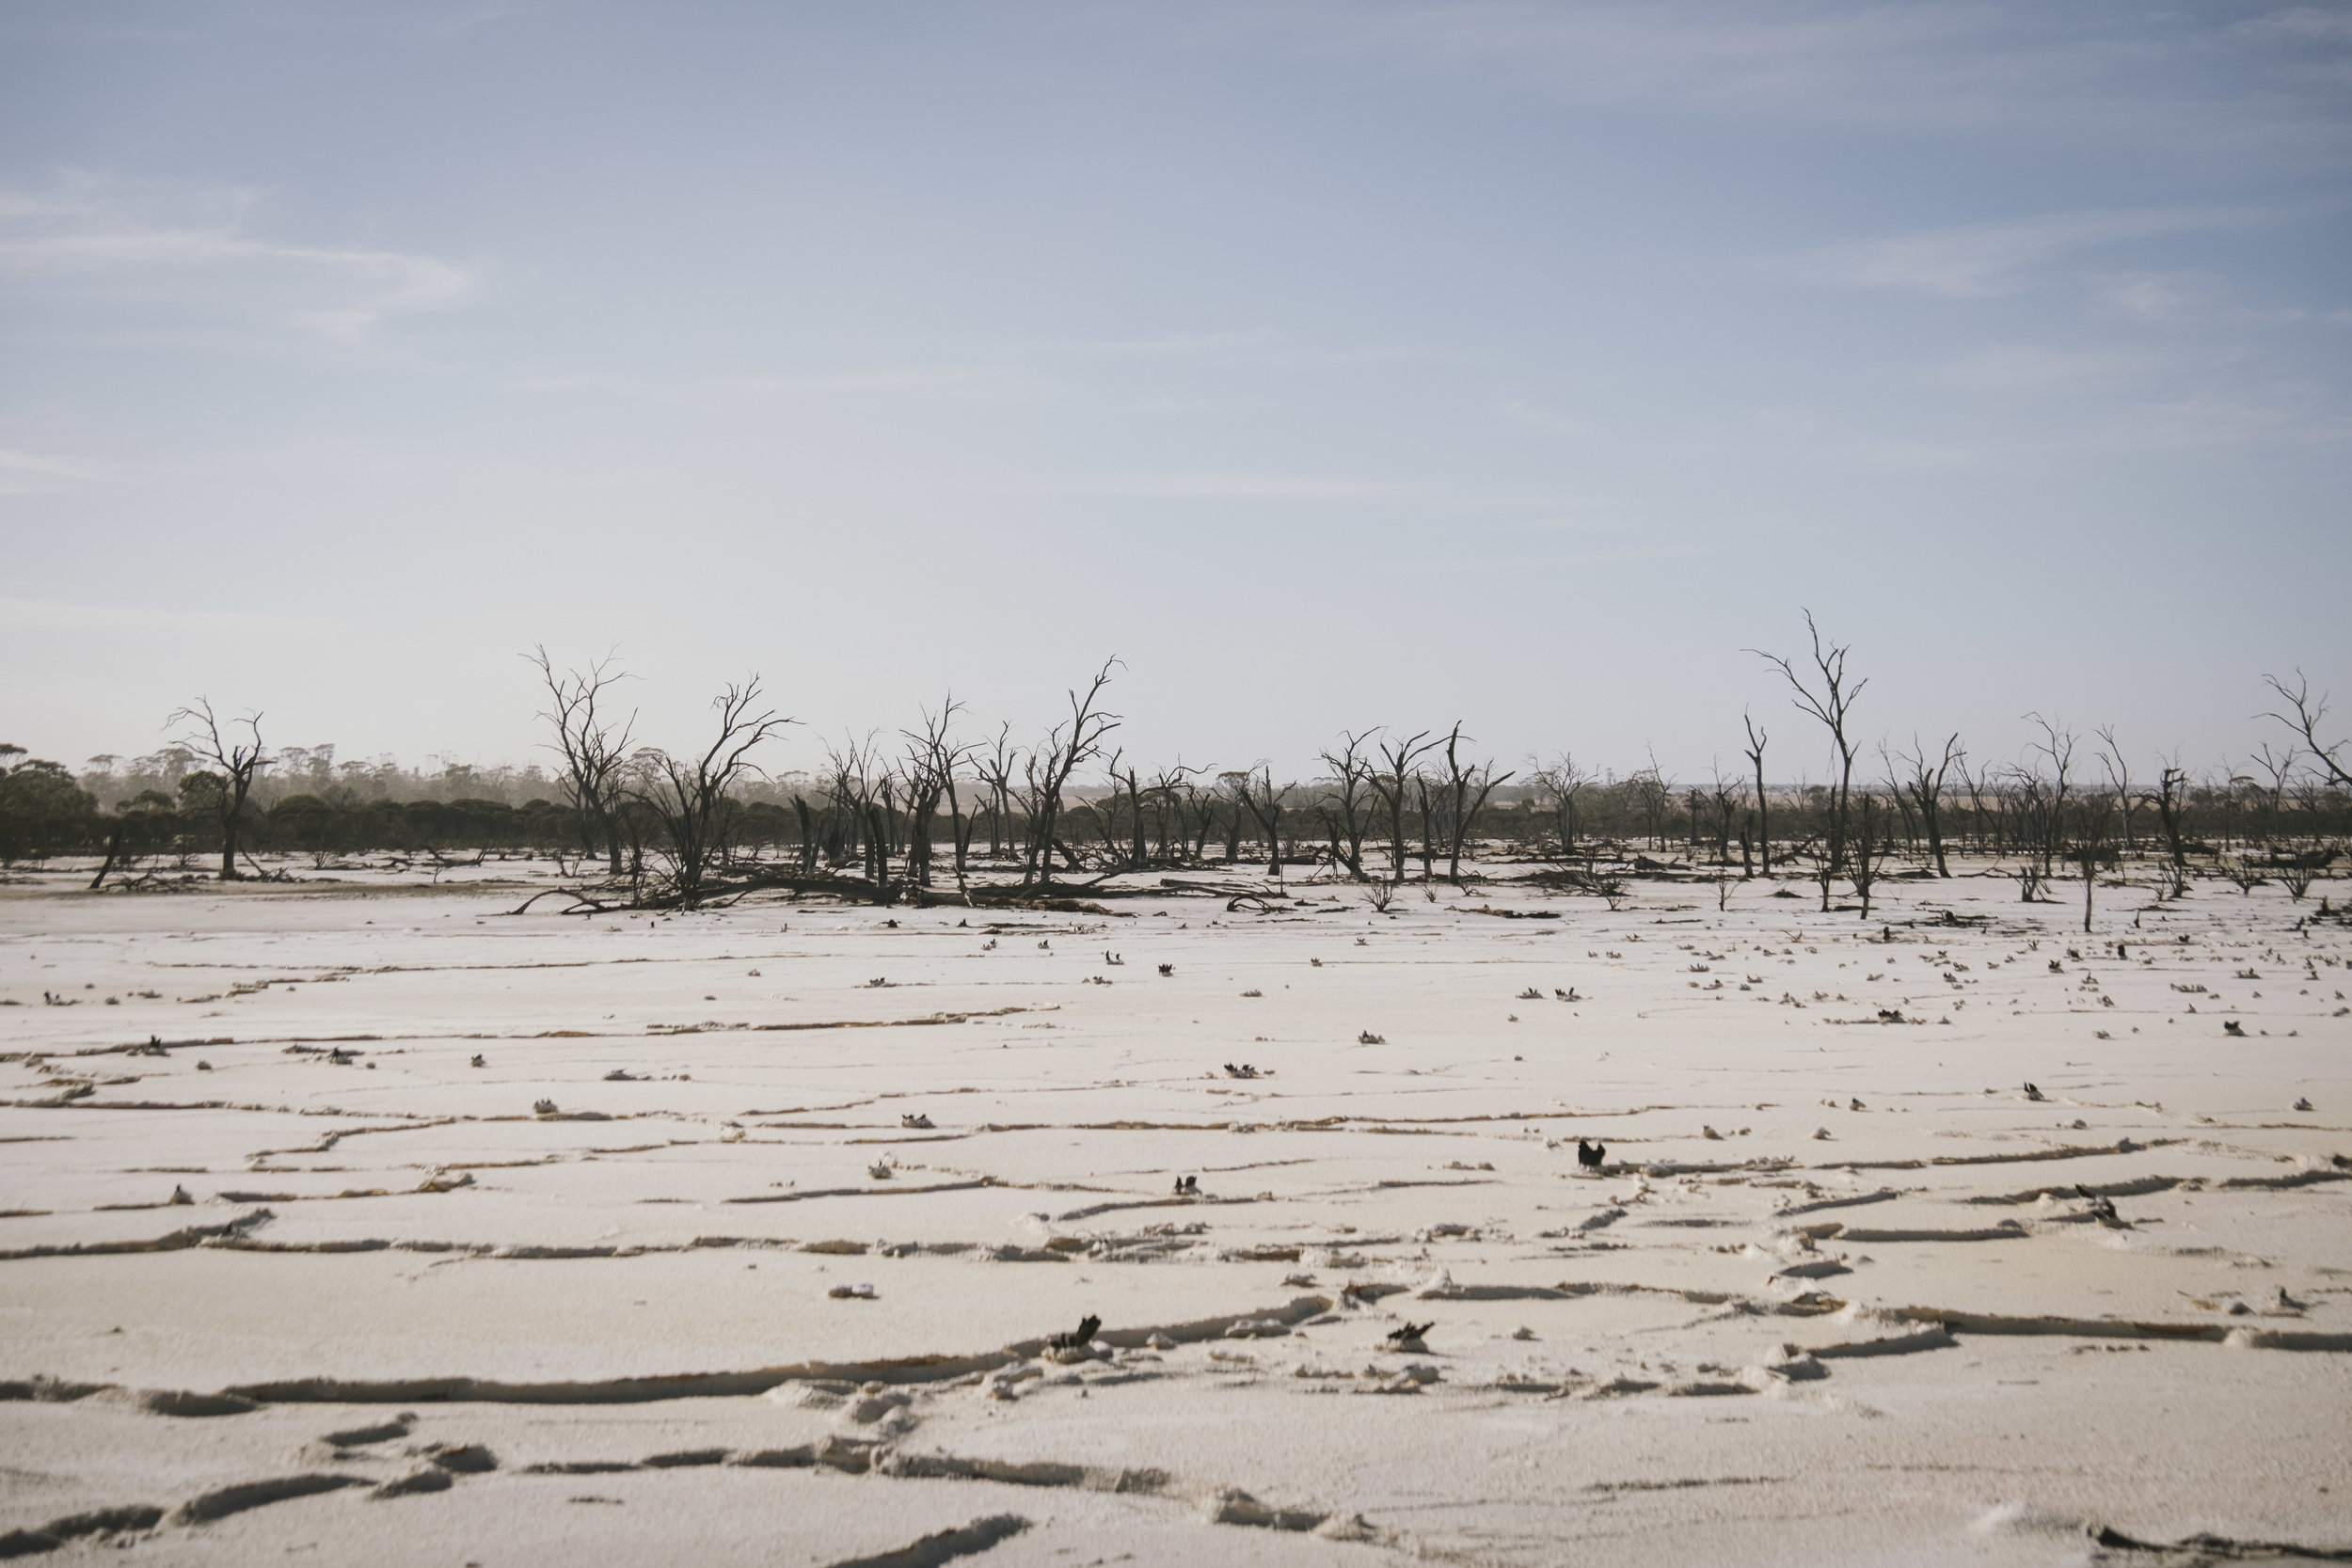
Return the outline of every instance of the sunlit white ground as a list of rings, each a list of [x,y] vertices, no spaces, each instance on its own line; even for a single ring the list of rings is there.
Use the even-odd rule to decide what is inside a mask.
[[[91,896],[62,874],[0,887],[0,1527],[21,1549],[163,1562],[852,1562],[959,1529],[930,1550],[999,1562],[2155,1562],[2120,1541],[2352,1544],[2352,933],[2278,891],[2103,889],[2091,936],[2077,903],[2023,905],[2007,879],[1895,883],[1869,925],[1756,884],[1644,884],[1624,911],[1482,883],[1372,911],[1359,889],[1295,885],[1271,914],[1193,895],[1117,899],[1114,916],[756,903],[677,917],[507,913],[548,876],[514,865],[436,889],[385,879]],[[1059,1359],[1041,1342],[1092,1314],[1104,1338]],[[1604,1170],[1580,1169],[1577,1138],[1606,1144]]]

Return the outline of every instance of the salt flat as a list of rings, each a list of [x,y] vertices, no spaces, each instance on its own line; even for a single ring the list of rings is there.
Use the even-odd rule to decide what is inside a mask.
[[[510,866],[498,881],[307,883],[92,896],[42,878],[0,889],[0,1550],[241,1563],[302,1552],[352,1562],[2180,1562],[2352,1549],[2352,1042],[2346,927],[2269,887],[2165,903],[2117,888],[2086,937],[2078,906],[2022,904],[2005,879],[1900,882],[1868,925],[1753,884],[1645,886],[1623,911],[1485,884],[1374,910],[1347,885],[1296,885],[1262,913],[1200,896],[1120,897],[1112,915],[761,902],[672,917],[513,912],[532,879]],[[1054,1350],[1089,1314],[1100,1338]]]

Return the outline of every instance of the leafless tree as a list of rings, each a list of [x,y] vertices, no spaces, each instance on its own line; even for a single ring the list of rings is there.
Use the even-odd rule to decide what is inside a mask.
[[[1998,797],[1994,765],[1989,761],[1972,772],[1963,757],[1959,764],[1961,781],[1969,797],[1970,820],[1977,848],[1981,854],[1992,841],[1991,810],[1997,810]],[[1993,808],[1988,809],[1988,800],[1994,802]]]
[[[1181,779],[1176,798],[1178,824],[1181,831],[1188,818],[1191,823],[1188,858],[1193,863],[1203,863],[1207,857],[1207,846],[1215,832],[1216,793],[1202,781],[1214,775],[1215,769],[1213,765],[1189,770],[1192,775]]]
[[[2186,770],[2178,766],[2177,760],[2161,768],[2158,792],[2142,797],[2142,803],[2152,805],[2157,811],[2160,827],[2165,836],[2171,864],[2177,873],[2186,871],[2182,821],[2189,780]]]
[[[1358,882],[1369,879],[1362,864],[1362,842],[1372,825],[1369,808],[1372,792],[1373,766],[1366,751],[1371,733],[1343,732],[1336,747],[1324,750],[1319,759],[1330,772],[1315,808],[1325,824],[1334,858]]]
[[[2089,795],[2080,800],[2073,815],[2073,829],[2069,845],[2069,858],[2075,862],[2082,873],[2084,884],[2084,932],[2089,935],[2092,929],[2096,873],[2106,853],[2110,811],[2109,803],[2104,795]]]
[[[1194,780],[1205,770],[1182,763],[1180,758],[1172,767],[1158,771],[1150,789],[1155,807],[1161,858],[1173,863],[1198,858],[1200,851],[1191,838],[1190,812],[1198,794]],[[1201,831],[1205,836],[1205,821]]]
[[[624,773],[636,714],[616,725],[605,709],[608,692],[628,675],[614,667],[615,653],[582,669],[557,673],[543,643],[522,657],[539,671],[550,703],[538,716],[552,725],[558,737],[552,748],[564,758],[564,782],[587,851],[592,855],[601,842],[607,852],[609,875],[618,878],[623,872],[619,815],[625,787]]]
[[[1860,918],[1866,922],[1869,919],[1873,891],[1880,871],[1879,844],[1883,816],[1874,793],[1867,788],[1860,793],[1856,827],[1848,847],[1847,876],[1860,901]]]
[[[2321,742],[2318,731],[2328,713],[2328,702],[2326,693],[2315,699],[2310,695],[2308,679],[2298,668],[2296,685],[2291,689],[2278,677],[2266,674],[2263,679],[2292,711],[2292,717],[2272,710],[2262,715],[2287,726],[2297,736],[2318,768],[2339,787],[2352,788],[2352,776],[2337,756],[2351,741]]]
[[[2137,853],[2133,815],[2139,801],[2132,790],[2127,763],[2116,739],[2113,725],[2097,727],[2093,732],[2101,743],[2101,760],[2115,793],[2121,813],[2125,854]]]
[[[1496,775],[1492,760],[1482,763],[1466,763],[1459,752],[1465,736],[1458,720],[1447,737],[1442,752],[1446,770],[1442,783],[1448,832],[1449,880],[1458,886],[1461,882],[1461,861],[1466,841],[1486,801],[1495,789],[1514,776],[1511,772]]]
[[[1743,752],[1755,769],[1758,846],[1761,875],[1769,879],[1772,870],[1772,856],[1768,800],[1764,771],[1764,755],[1769,735],[1755,724],[1752,717],[1743,713],[1748,743]]]
[[[1127,858],[1129,869],[1140,871],[1148,865],[1149,858],[1143,800],[1138,769],[1131,763],[1123,774],[1120,770],[1123,751],[1115,752],[1105,769],[1112,784],[1111,799],[1115,806],[1120,784],[1125,786],[1129,809]]]
[[[2312,850],[2319,851],[2322,844],[2326,812],[2343,794],[2324,774],[2313,770],[2307,770],[2297,783],[2296,790],[2299,813]]]
[[[236,879],[240,877],[235,865],[244,810],[257,774],[274,760],[265,752],[257,712],[243,719],[224,722],[216,715],[208,698],[199,697],[193,705],[175,710],[165,722],[185,726],[177,743],[219,770],[220,786],[214,803],[222,830],[221,881]],[[247,732],[245,740],[235,739],[232,730],[241,725]]]
[[[2279,834],[2279,823],[2287,785],[2300,758],[2299,749],[2290,742],[2282,752],[2274,752],[2265,741],[2258,749],[2254,761],[2269,780],[2266,787],[2260,786],[2264,801],[2262,818],[2264,838],[2266,845],[2275,842]]]
[[[1268,848],[1268,874],[1279,882],[1283,875],[1280,832],[1280,820],[1285,809],[1284,796],[1295,788],[1295,783],[1278,787],[1274,784],[1269,764],[1260,763],[1255,769],[1221,774],[1235,803],[1248,813],[1264,833]]]
[[[1534,783],[1551,795],[1556,815],[1563,856],[1572,854],[1581,835],[1580,793],[1595,781],[1596,775],[1578,767],[1570,753],[1562,752],[1549,767],[1537,768],[1534,774]]]
[[[837,748],[828,744],[829,803],[828,846],[830,857],[836,865],[862,852],[866,877],[879,889],[889,878],[890,841],[882,816],[882,796],[888,781],[888,770],[879,755],[875,736],[870,732],[862,742],[854,736],[847,736]]]
[[[1025,771],[1031,826],[1023,885],[1050,885],[1053,877],[1052,855],[1058,847],[1056,837],[1065,790],[1077,768],[1100,756],[1106,736],[1119,725],[1120,716],[1104,712],[1099,705],[1117,658],[1107,659],[1083,695],[1074,689],[1068,693],[1072,715],[1066,722],[1056,725],[1027,761]]]
[[[1380,766],[1372,772],[1370,781],[1390,826],[1391,881],[1401,884],[1406,878],[1406,808],[1418,760],[1436,746],[1425,730],[1411,736],[1384,739],[1379,743]]]
[[[2043,739],[2029,746],[2029,751],[2039,752],[2049,759],[2054,769],[2050,794],[2044,805],[2040,846],[2042,874],[2046,880],[2052,874],[2054,861],[2058,857],[2063,840],[2072,770],[2077,740],[2072,730],[2036,712],[2024,716],[2042,729]]]
[[[1948,777],[1953,767],[1960,766],[1965,778],[1965,753],[1955,732],[1947,741],[1940,763],[1929,765],[1915,734],[1912,752],[1899,754],[1905,765],[1906,776],[1898,786],[1899,798],[1905,797],[1917,809],[1939,878],[1950,879],[1943,830],[1942,802]]]
[[[1434,782],[1425,768],[1416,772],[1413,782],[1420,824],[1420,852],[1422,867],[1420,879],[1424,885],[1424,896],[1433,903],[1437,895],[1429,885],[1434,879],[1434,868],[1441,815],[1445,801],[1442,784]]]
[[[1006,722],[988,744],[989,750],[983,754],[975,747],[976,768],[990,793],[991,851],[992,860],[1005,853],[1010,845],[1009,815],[1013,797],[1013,780],[1024,754],[1009,743],[1009,722]]]
[[[720,716],[717,736],[702,754],[682,758],[652,748],[638,753],[645,783],[636,796],[661,824],[670,865],[670,893],[680,907],[696,908],[707,895],[708,877],[723,848],[727,820],[736,806],[730,791],[754,769],[748,753],[793,721],[763,707],[758,675],[754,673],[739,685],[730,684],[711,705]]]
[[[1733,835],[1735,815],[1746,813],[1747,787],[1743,781],[1725,781],[1718,765],[1710,764],[1711,784],[1705,793],[1705,803],[1712,812],[1716,860],[1719,865],[1727,865],[1730,840]],[[1747,835],[1741,832],[1743,879],[1748,874]]]
[[[1656,758],[1653,747],[1650,751],[1648,766],[1626,781],[1643,816],[1645,838],[1653,848],[1663,849],[1665,822],[1676,788],[1675,781],[1664,774]]]
[[[972,829],[965,824],[958,795],[957,773],[977,745],[952,741],[950,732],[962,705],[948,693],[937,712],[924,711],[921,730],[900,732],[908,746],[905,768],[910,792],[909,874],[915,886],[929,886],[933,826],[943,799],[948,807],[953,869],[959,892],[968,896],[967,854]]]
[[[1867,679],[1850,682],[1846,665],[1849,646],[1824,641],[1808,610],[1804,612],[1811,643],[1812,671],[1802,675],[1788,658],[1750,648],[1780,671],[1795,693],[1794,705],[1823,724],[1832,741],[1839,768],[1838,782],[1831,796],[1825,851],[1827,866],[1822,878],[1823,911],[1830,906],[1829,879],[1844,863],[1855,749],[1848,729],[1851,707],[1868,683]]]

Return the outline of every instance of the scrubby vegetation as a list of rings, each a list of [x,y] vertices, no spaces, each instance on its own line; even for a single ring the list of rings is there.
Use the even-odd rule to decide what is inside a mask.
[[[1375,885],[1465,883],[1512,864],[1562,889],[1618,901],[1631,878],[1805,879],[1827,910],[1844,888],[1865,915],[1879,880],[1996,870],[2033,901],[2071,877],[2090,895],[2100,873],[2133,867],[2164,896],[2201,876],[2249,886],[2275,878],[2300,898],[2352,840],[2352,783],[2323,732],[2326,702],[2273,680],[2284,749],[2263,743],[2251,766],[2192,773],[2175,758],[2137,773],[2110,729],[2085,737],[2047,719],[2025,756],[1975,761],[1957,735],[1933,747],[1857,746],[1843,648],[1816,639],[1809,664],[1767,657],[1832,744],[1832,780],[1804,786],[1769,784],[1770,732],[1751,720],[1742,750],[1752,772],[1680,782],[1652,765],[1626,772],[1584,768],[1569,754],[1503,771],[1461,729],[1347,733],[1322,751],[1316,776],[1279,782],[1270,767],[1141,768],[1112,744],[1123,723],[1104,707],[1113,665],[1071,695],[1070,718],[1029,746],[959,739],[963,709],[950,698],[887,746],[871,739],[829,749],[825,768],[770,775],[752,766],[753,752],[788,722],[760,703],[755,680],[719,700],[716,740],[680,753],[628,743],[632,725],[602,707],[617,671],[558,672],[541,654],[561,768],[422,768],[339,760],[332,746],[265,751],[258,720],[230,736],[200,704],[188,737],[149,756],[94,758],[83,773],[0,747],[0,855],[12,864],[96,856],[93,886],[154,886],[218,863],[220,877],[329,872],[363,858],[436,869],[489,857],[555,857],[590,908],[707,902],[766,884],[892,901],[951,887],[957,899],[1046,892],[1139,872],[1244,866]]]

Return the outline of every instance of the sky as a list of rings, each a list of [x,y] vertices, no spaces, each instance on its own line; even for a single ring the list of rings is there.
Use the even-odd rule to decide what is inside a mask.
[[[1869,681],[1855,713],[1868,747],[1959,734],[1979,758],[2018,753],[2036,713],[2203,769],[2276,741],[2261,676],[2297,669],[2352,706],[2352,6],[2237,5],[1249,0],[599,4],[587,0],[12,0],[0,18],[0,738],[64,761],[155,750],[189,699],[261,714],[270,742],[491,764],[542,759],[531,647],[573,664],[615,653],[644,740],[683,750],[707,736],[709,696],[752,671],[799,725],[768,764],[802,767],[844,735],[897,731],[953,692],[979,732],[1035,736],[1106,658],[1131,757],[1302,773],[1340,730],[1465,726],[1484,754],[1695,774],[1740,768],[1743,711],[1773,736],[1775,775],[1820,777],[1824,749],[1752,649],[1803,653],[1807,609]]]

